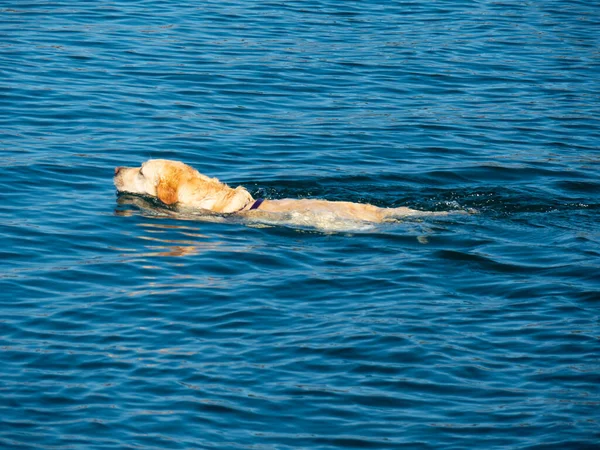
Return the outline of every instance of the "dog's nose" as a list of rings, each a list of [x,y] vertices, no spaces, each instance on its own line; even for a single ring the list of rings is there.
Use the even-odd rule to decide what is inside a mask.
[[[116,175],[120,172],[120,170],[123,168],[119,166],[117,167],[115,167],[114,172],[115,176]]]

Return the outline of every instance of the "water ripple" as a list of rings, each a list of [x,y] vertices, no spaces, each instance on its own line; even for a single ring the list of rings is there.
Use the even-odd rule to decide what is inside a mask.
[[[0,162],[0,355],[0,445],[4,448],[358,448],[595,448],[598,441],[598,313],[600,255],[598,157],[598,8],[594,3],[566,0],[537,3],[457,2],[445,5],[414,2],[338,3],[328,0],[249,2],[116,1],[109,4],[62,1],[0,5],[0,146],[3,156]],[[115,166],[137,164],[151,157],[179,159],[232,185],[244,185],[258,198],[300,197],[365,202],[385,207],[407,206],[425,210],[470,212],[366,227],[344,225],[324,231],[298,221],[250,223],[230,217],[189,213],[138,196],[116,196],[111,180]]]

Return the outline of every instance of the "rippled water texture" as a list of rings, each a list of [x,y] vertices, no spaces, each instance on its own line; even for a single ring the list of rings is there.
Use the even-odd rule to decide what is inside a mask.
[[[400,448],[595,449],[600,441],[600,238],[599,231],[600,8],[597,1],[494,2],[339,1],[23,1],[0,3],[0,447],[57,449],[126,448],[185,449]],[[115,196],[113,168],[159,157],[181,160],[232,185],[244,185],[257,197],[324,198],[439,211],[476,210],[478,214],[457,214],[325,232],[304,223],[249,223],[226,217],[199,218],[136,196]]]

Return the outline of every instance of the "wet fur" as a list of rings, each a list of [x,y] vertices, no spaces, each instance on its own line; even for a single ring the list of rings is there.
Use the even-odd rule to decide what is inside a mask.
[[[237,212],[249,203],[253,201],[252,197],[244,188],[240,187],[234,189],[214,178],[210,178],[200,173],[194,169],[180,162],[165,160],[149,160],[139,168],[120,167],[116,169],[114,182],[119,192],[127,192],[154,196],[167,205],[179,204],[225,213]],[[140,181],[141,176],[144,180]]]
[[[258,210],[250,210],[254,200],[248,191],[240,186],[234,189],[214,178],[209,178],[182,162],[166,160],[149,160],[139,168],[116,167],[114,181],[118,191],[154,196],[167,205],[179,204],[184,206],[222,213],[262,214],[267,213],[307,213],[314,217],[332,215],[341,219],[358,220],[372,222],[381,222],[392,217],[419,215],[441,215],[447,213],[418,211],[403,207],[397,208],[381,208],[367,204],[309,199],[295,199],[265,200]]]

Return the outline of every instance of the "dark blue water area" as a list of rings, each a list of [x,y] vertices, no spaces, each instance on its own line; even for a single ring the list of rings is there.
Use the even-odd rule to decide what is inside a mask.
[[[316,1],[32,1],[0,2],[0,447],[55,449],[297,449],[379,448],[384,449],[592,449],[600,443],[600,75],[600,7],[596,1]],[[138,164],[150,158],[178,159],[231,185],[245,185],[256,198],[320,198],[426,210],[468,212],[401,220],[362,228],[330,229],[284,223],[249,223],[234,217],[203,218],[184,214],[146,198],[115,195],[113,167]]]

